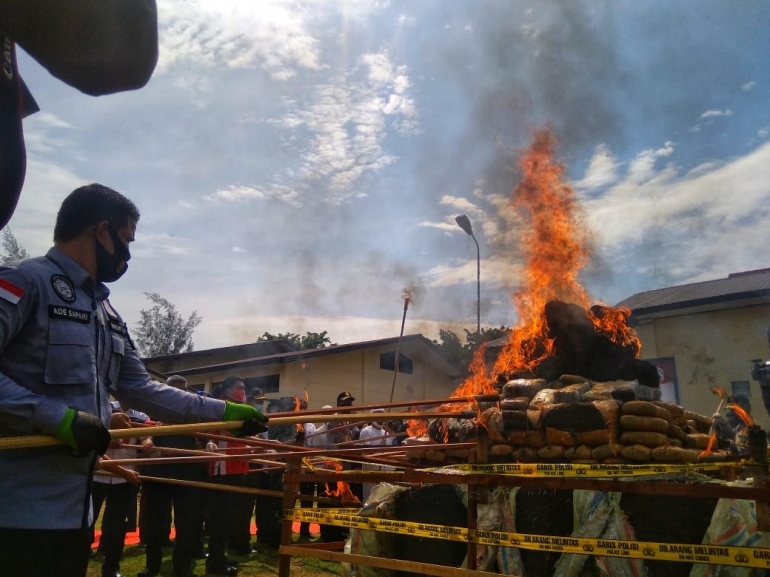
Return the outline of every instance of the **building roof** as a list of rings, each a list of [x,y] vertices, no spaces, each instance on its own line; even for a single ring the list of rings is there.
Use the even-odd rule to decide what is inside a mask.
[[[399,341],[398,337],[389,338],[338,345],[334,345],[314,349],[294,350],[258,356],[244,357],[239,359],[216,364],[199,365],[184,369],[175,370],[174,373],[187,377],[196,374],[235,370],[241,368],[263,365],[287,363],[317,357],[345,353],[368,348],[387,347],[395,347]],[[449,376],[455,377],[459,375],[459,371],[455,365],[440,354],[435,345],[421,334],[404,335],[401,340],[401,352],[417,349],[421,350],[435,367]],[[144,359],[146,363],[163,361],[165,357],[157,357],[152,359]],[[206,356],[210,356],[210,351],[198,351]],[[196,353],[185,353],[191,355]]]
[[[712,309],[716,306],[721,305],[728,307],[770,302],[770,268],[734,273],[725,278],[664,288],[638,293],[620,302],[617,306],[628,307],[632,312],[632,318],[698,307],[708,307]]]
[[[142,359],[145,364],[151,364],[163,361],[167,361],[190,360],[194,362],[205,359],[205,357],[218,357],[241,358],[245,356],[253,357],[262,356],[297,350],[288,340],[282,339],[274,339],[276,340],[263,341],[217,348],[143,358]]]

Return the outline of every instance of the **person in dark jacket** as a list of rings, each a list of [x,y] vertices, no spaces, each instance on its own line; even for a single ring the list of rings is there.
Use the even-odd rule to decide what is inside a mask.
[[[143,481],[142,488],[141,532],[146,549],[146,568],[139,573],[137,577],[154,577],[160,574],[163,554],[162,548],[168,541],[168,520],[173,512],[173,520],[175,531],[175,539],[173,547],[172,562],[175,577],[189,577],[192,573],[192,566],[199,541],[200,530],[195,526],[199,521],[198,510],[200,506],[200,489],[193,487],[149,481]],[[203,467],[198,463],[189,464],[176,463],[172,464],[154,464],[142,466],[142,474],[146,476],[199,482],[205,480]],[[195,437],[180,435],[170,435],[153,438],[154,449],[164,448],[198,450],[202,448]],[[186,391],[186,379],[178,375],[168,377],[166,384],[179,390]]]
[[[57,215],[53,246],[44,257],[32,258],[0,268],[0,437],[47,434],[61,441],[59,445],[33,449],[20,448],[0,451],[0,470],[13,473],[0,476],[0,575],[34,577],[83,577],[86,573],[90,553],[92,516],[91,480],[98,456],[105,453],[110,443],[111,395],[121,403],[167,422],[244,421],[244,435],[260,429],[267,418],[249,405],[204,398],[153,381],[140,360],[124,321],[107,299],[110,293],[105,283],[116,281],[126,272],[139,214],[135,205],[123,195],[98,183],[78,188],[65,198]]]

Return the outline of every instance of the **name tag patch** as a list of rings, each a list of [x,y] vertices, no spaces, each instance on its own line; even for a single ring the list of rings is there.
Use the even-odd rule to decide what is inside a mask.
[[[114,320],[110,319],[109,324],[111,330],[123,336],[127,336],[127,331],[124,325]]]
[[[49,305],[49,317],[78,322],[86,324],[90,323],[91,317],[91,311],[74,309],[73,308],[51,305]]]

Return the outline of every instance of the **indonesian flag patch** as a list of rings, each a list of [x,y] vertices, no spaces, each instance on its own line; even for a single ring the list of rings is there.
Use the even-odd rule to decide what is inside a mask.
[[[26,292],[21,288],[6,280],[0,278],[0,297],[13,304],[17,304]]]

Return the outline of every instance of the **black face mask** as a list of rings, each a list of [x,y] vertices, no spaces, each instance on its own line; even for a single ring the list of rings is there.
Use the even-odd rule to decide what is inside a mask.
[[[96,252],[96,266],[97,264],[96,277],[96,281],[107,283],[116,281],[126,272],[128,267],[127,263],[131,258],[128,246],[122,242],[111,225],[108,229],[114,246],[114,253],[109,253],[99,241],[95,238]]]

